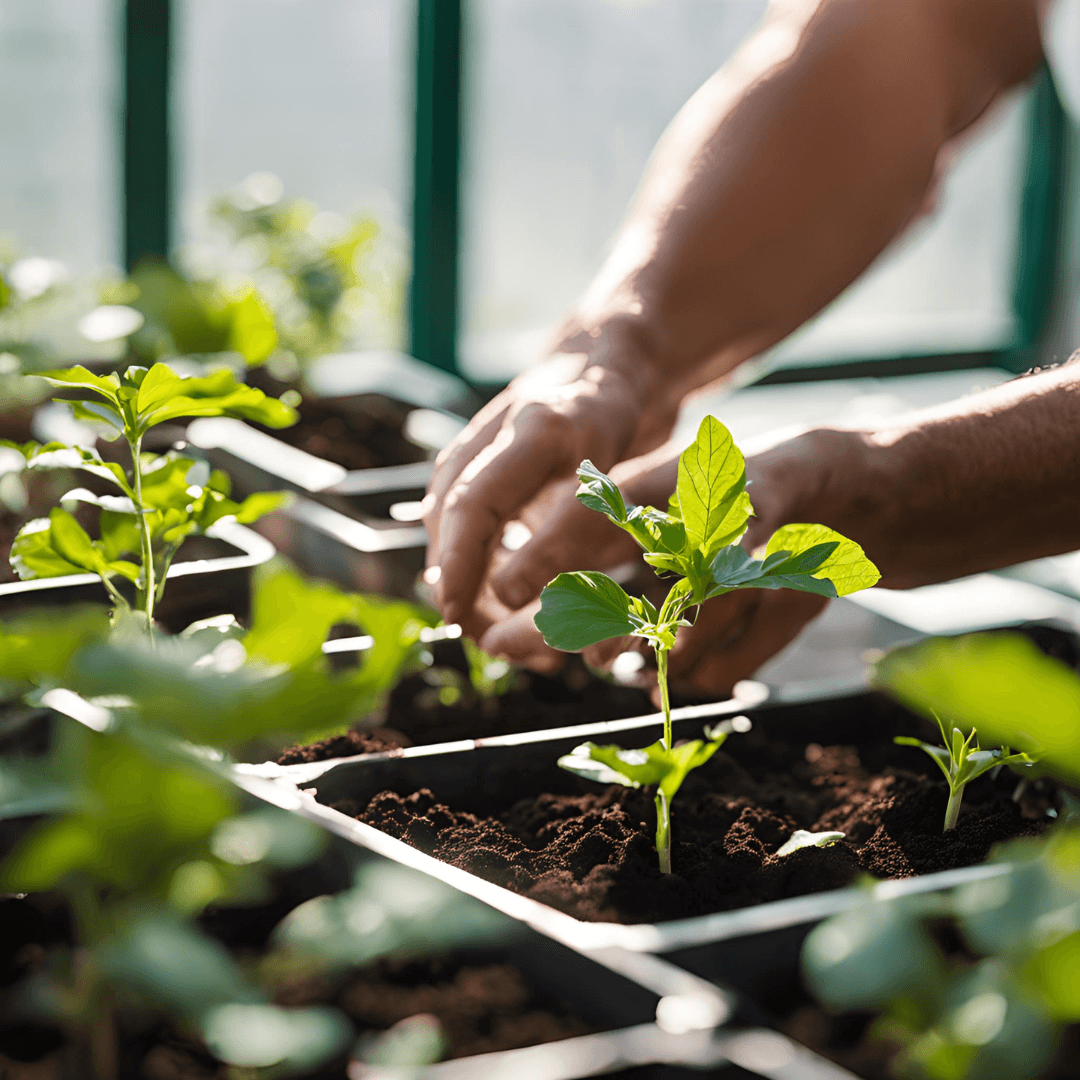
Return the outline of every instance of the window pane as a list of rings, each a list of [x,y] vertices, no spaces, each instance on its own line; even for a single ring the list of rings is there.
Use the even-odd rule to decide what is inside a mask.
[[[467,373],[478,379],[506,378],[530,362],[552,326],[596,272],[659,135],[684,101],[735,49],[765,11],[765,0],[468,0],[466,143],[464,160],[462,354]],[[1018,99],[996,116],[991,131],[969,148],[951,176],[935,221],[916,228],[812,327],[785,343],[777,360],[808,363],[1005,345],[1012,336],[1011,302],[1019,197],[1026,152],[1026,112]]]
[[[374,258],[367,263],[367,273],[379,276],[394,297],[371,325],[363,345],[398,345],[403,338],[400,303],[407,265],[406,227],[411,196],[411,144],[413,4],[398,0],[175,0],[177,25],[174,98],[180,241],[188,242],[206,236],[206,213],[211,200],[255,172],[269,171],[283,180],[285,197],[310,199],[324,211],[373,214],[381,229]]]
[[[16,240],[19,252],[60,259],[76,272],[89,271],[105,262],[118,263],[120,256],[119,90],[120,74],[118,6],[115,0],[5,0],[0,6],[0,101],[0,143],[4,148],[4,164],[0,172],[0,235]]]

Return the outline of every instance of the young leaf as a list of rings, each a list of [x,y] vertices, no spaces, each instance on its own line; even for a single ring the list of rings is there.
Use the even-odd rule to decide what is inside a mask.
[[[21,528],[12,545],[10,563],[22,581],[45,577],[53,577],[84,573],[87,569],[80,563],[72,562],[55,550],[52,543],[50,518],[33,519]]]
[[[677,496],[682,519],[689,539],[704,552],[710,553],[718,548],[720,539],[735,528],[734,519],[729,517],[736,508],[745,486],[745,466],[742,454],[735,445],[729,431],[713,416],[706,416],[701,423],[696,440],[679,458]]]
[[[533,619],[549,646],[565,651],[577,651],[600,641],[633,633],[636,628],[630,617],[631,599],[617,583],[601,572],[578,572],[559,574],[541,593],[541,607]]]
[[[104,462],[96,450],[79,447],[66,447],[56,443],[50,443],[40,448],[27,458],[27,467],[31,469],[52,468],[78,469],[115,484],[123,493],[133,498],[134,494],[123,469],[118,463]]]
[[[589,509],[602,513],[618,525],[626,522],[627,508],[620,490],[611,478],[596,468],[590,460],[584,460],[578,468],[578,476],[581,483],[576,495],[579,501]]]
[[[117,395],[120,385],[120,381],[117,375],[97,376],[81,365],[77,365],[69,369],[45,371],[36,373],[38,377],[55,386],[83,388],[94,391],[119,408],[119,400]]]
[[[729,728],[714,739],[690,741],[669,749],[660,740],[643,749],[623,749],[615,745],[599,745],[589,742],[579,745],[569,754],[557,759],[559,767],[590,780],[602,783],[613,783],[635,788],[656,785],[669,801],[674,798],[689,772],[707,762],[726,740]]]
[[[781,551],[788,551],[797,556],[824,544],[835,543],[836,547],[812,573],[815,578],[827,579],[833,583],[837,596],[844,596],[873,586],[880,578],[880,573],[858,544],[826,526],[811,524],[784,525],[772,535],[766,547],[766,556]]]

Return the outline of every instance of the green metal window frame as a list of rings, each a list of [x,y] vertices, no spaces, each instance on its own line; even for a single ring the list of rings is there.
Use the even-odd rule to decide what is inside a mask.
[[[450,372],[457,372],[460,226],[459,203],[461,140],[463,22],[467,0],[416,0],[413,193],[412,204],[412,271],[408,304],[410,351],[418,358]],[[1036,78],[1030,104],[1031,124],[1021,203],[1021,215],[1013,305],[1016,318],[1015,340],[997,352],[898,357],[774,371],[760,381],[770,383],[909,373],[991,365],[1018,372],[1031,366],[1046,324],[1060,253],[1063,220],[1065,132],[1064,113],[1047,69]],[[170,249],[171,187],[169,92],[171,0],[124,0],[124,258],[128,268],[145,256],[167,257]]]

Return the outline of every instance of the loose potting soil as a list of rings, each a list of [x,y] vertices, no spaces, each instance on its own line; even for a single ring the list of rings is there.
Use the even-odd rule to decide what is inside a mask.
[[[285,429],[259,429],[310,454],[352,470],[416,463],[427,459],[427,451],[408,440],[403,433],[404,424],[411,407],[378,394],[362,394],[339,399],[326,400],[305,396],[298,408],[300,419],[296,425]]]
[[[418,791],[384,791],[369,799],[337,802],[334,807],[452,864],[583,919],[635,923],[690,917],[846,886],[863,874],[895,879],[975,864],[985,859],[996,842],[1043,831],[1055,792],[1053,785],[1035,786],[1017,803],[1012,798],[1018,779],[1006,769],[995,781],[988,775],[968,786],[957,828],[942,834],[948,792],[935,764],[918,749],[893,745],[894,734],[936,735],[914,715],[876,695],[765,712],[749,734],[732,736],[707,765],[691,773],[673,803],[673,875],[660,875],[654,846],[655,816],[652,792],[591,783],[558,769],[540,746],[528,774],[486,779],[484,788],[450,805],[439,795],[439,762],[431,758],[431,785]],[[844,832],[845,840],[831,847],[805,849],[783,858],[775,853],[796,829]]]
[[[454,671],[464,680],[468,670],[459,643],[445,642],[435,650],[437,667],[432,672],[406,677],[392,692],[379,728],[358,728],[316,743],[291,748],[278,758],[278,764],[297,764],[418,745],[485,737],[642,715],[654,711],[646,692],[610,683],[590,673],[578,656],[571,656],[562,671],[553,677],[521,672],[516,687],[503,696],[482,699],[466,686],[453,704],[444,705],[438,679],[430,678],[433,672]]]

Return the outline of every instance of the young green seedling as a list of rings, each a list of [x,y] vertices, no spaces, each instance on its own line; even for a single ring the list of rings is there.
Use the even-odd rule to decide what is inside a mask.
[[[964,789],[967,784],[989,771],[1003,765],[1016,766],[1032,766],[1037,759],[1023,752],[1012,753],[1007,746],[991,750],[984,750],[979,747],[975,729],[971,729],[966,738],[959,728],[953,727],[950,734],[940,716],[935,711],[934,716],[940,729],[944,746],[936,746],[912,737],[898,736],[893,739],[896,744],[919,747],[931,757],[942,771],[948,784],[950,794],[947,806],[943,831],[949,831],[956,826]]]
[[[125,438],[132,461],[131,475],[119,464],[104,461],[96,451],[54,443],[16,447],[24,454],[28,468],[69,468],[81,470],[115,487],[116,494],[98,495],[82,487],[68,492],[61,501],[88,502],[100,507],[100,540],[94,542],[70,512],[54,508],[47,519],[36,519],[22,528],[12,548],[12,564],[23,579],[89,572],[99,574],[119,613],[129,608],[112,579],[121,576],[137,585],[137,607],[150,625],[164,588],[168,568],[185,536],[201,534],[225,516],[247,523],[278,507],[285,496],[275,493],[257,493],[239,504],[229,499],[229,478],[220,471],[211,472],[205,464],[175,453],[159,456],[142,454],[142,442],[148,430],[159,424],[187,416],[229,416],[251,419],[275,428],[287,427],[297,419],[294,409],[239,382],[226,370],[201,378],[180,378],[164,363],[149,368],[131,367],[122,375],[97,376],[81,366],[42,374],[53,385],[90,392],[96,399],[69,402],[75,417],[104,428],[106,439]],[[137,552],[138,563],[123,557]]]
[[[744,588],[791,589],[835,598],[872,586],[880,575],[857,544],[823,525],[797,524],[782,526],[769,540],[759,560],[739,546],[752,514],[743,457],[725,426],[709,415],[702,422],[696,440],[679,458],[677,488],[667,511],[627,504],[617,485],[588,460],[580,465],[578,499],[630,534],[644,550],[644,559],[660,574],[676,578],[659,609],[645,597],[631,597],[611,578],[599,572],[562,573],[543,590],[535,621],[549,646],[575,652],[602,640],[628,635],[644,637],[655,651],[664,727],[663,738],[643,751],[585,744],[559,761],[560,766],[590,778],[634,786],[657,784],[657,847],[661,872],[671,872],[670,836],[671,802],[687,774],[710,759],[730,732],[747,728],[732,721],[706,731],[706,739],[674,746],[667,675],[668,656],[680,627],[691,625],[689,618],[705,600]]]

